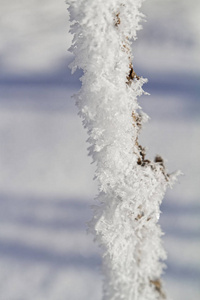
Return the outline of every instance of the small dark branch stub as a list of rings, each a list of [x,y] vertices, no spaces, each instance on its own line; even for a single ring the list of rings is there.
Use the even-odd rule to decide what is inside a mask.
[[[135,72],[133,68],[132,63],[129,65],[129,71],[130,69],[129,74],[127,77],[127,84],[129,84],[129,86],[134,79],[135,79],[139,80],[140,78]]]
[[[157,292],[159,293],[162,298],[162,299],[166,299],[166,296],[162,289],[162,285],[160,279],[155,279],[157,280],[150,280],[150,284],[152,284]]]
[[[118,27],[119,26],[121,22],[120,17],[119,18],[120,13],[117,13],[116,15],[115,22],[115,26]]]

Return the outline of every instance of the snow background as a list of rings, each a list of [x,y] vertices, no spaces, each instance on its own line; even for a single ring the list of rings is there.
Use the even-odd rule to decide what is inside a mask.
[[[72,57],[67,51],[72,39],[68,32],[69,26],[67,8],[64,1],[30,0],[11,1],[0,0],[1,5],[0,16],[1,35],[0,40],[0,234],[0,300],[67,300],[101,300],[101,276],[99,270],[101,263],[99,251],[90,236],[86,235],[86,223],[91,217],[90,206],[96,193],[96,184],[92,179],[95,168],[87,154],[86,134],[83,129],[71,95],[79,89],[78,74],[71,76],[67,66]],[[167,268],[164,276],[168,291],[173,300],[198,300],[200,296],[200,192],[199,186],[200,170],[199,156],[200,150],[200,97],[200,56],[200,2],[196,0],[167,0],[163,2],[152,0],[144,3],[143,10],[148,18],[133,47],[135,72],[149,79],[144,89],[152,94],[141,98],[140,103],[151,119],[143,130],[141,137],[142,144],[149,148],[149,158],[159,153],[168,160],[167,165],[170,172],[180,168],[184,174],[172,191],[168,191],[162,206],[161,225],[165,234],[164,241],[168,254]]]

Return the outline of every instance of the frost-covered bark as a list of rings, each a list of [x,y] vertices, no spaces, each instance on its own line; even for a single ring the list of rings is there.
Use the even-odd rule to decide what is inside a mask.
[[[143,16],[139,11],[142,0],[68,0],[71,22],[71,31],[74,35],[73,44],[70,51],[76,56],[71,66],[74,72],[77,67],[82,69],[84,73],[81,79],[82,85],[80,92],[76,96],[76,101],[84,126],[88,129],[90,147],[89,152],[97,166],[95,176],[98,181],[99,193],[94,211],[94,216],[90,224],[90,229],[94,234],[103,251],[104,295],[103,300],[153,300],[166,298],[161,286],[160,278],[164,264],[160,262],[166,258],[161,239],[162,232],[158,223],[161,202],[168,185],[171,185],[176,178],[176,174],[170,175],[166,172],[162,158],[158,155],[153,162],[145,159],[145,150],[138,142],[138,134],[143,123],[149,119],[141,110],[136,98],[144,93],[142,86],[147,80],[136,75],[133,69],[131,49],[131,40],[136,39],[136,32],[141,28],[139,24]]]

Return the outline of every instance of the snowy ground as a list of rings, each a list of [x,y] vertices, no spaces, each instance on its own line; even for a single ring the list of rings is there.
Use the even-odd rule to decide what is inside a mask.
[[[66,68],[68,57],[65,59],[65,51],[71,39],[66,33],[68,27],[65,4],[61,3],[55,5],[54,1],[44,1],[39,5],[40,1],[9,1],[10,5],[1,0],[1,19],[3,31],[0,46],[1,51],[0,116],[0,294],[0,300],[101,300],[101,276],[99,270],[101,263],[99,251],[93,243],[92,237],[85,234],[85,224],[90,218],[91,214],[89,205],[93,203],[97,188],[93,179],[94,167],[87,155],[86,134],[83,129],[70,95],[79,89],[76,77],[70,78]],[[141,138],[142,144],[148,146],[150,157],[158,153],[167,158],[169,172],[179,168],[185,173],[173,190],[168,192],[162,206],[161,224],[165,234],[164,241],[168,256],[165,280],[169,292],[173,300],[200,300],[200,189],[199,185],[200,171],[199,155],[200,151],[200,118],[199,58],[198,21],[195,17],[199,1],[192,0],[195,9],[188,5],[187,1],[166,1],[163,14],[160,7],[156,6],[157,0],[153,0],[152,10],[145,6],[149,19],[149,25],[140,36],[135,47],[135,58],[138,73],[149,78],[146,90],[152,94],[139,100],[151,119],[144,129]],[[180,7],[178,20],[169,22],[170,26],[166,27],[169,16],[175,16]],[[159,30],[152,20],[159,16]],[[149,41],[149,33],[152,33],[153,40]]]

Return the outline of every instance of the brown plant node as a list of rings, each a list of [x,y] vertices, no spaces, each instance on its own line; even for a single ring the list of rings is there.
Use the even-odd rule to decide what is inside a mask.
[[[163,174],[165,177],[166,181],[170,180],[169,179],[169,174],[166,173],[165,165],[164,162],[163,158],[159,155],[156,155],[155,160],[154,158],[154,162],[159,164],[161,166],[161,170]]]
[[[135,72],[133,68],[132,62],[131,64],[130,62],[129,69],[129,73],[127,77],[127,84],[130,85],[134,79],[135,79],[139,80],[140,78]]]
[[[145,159],[145,157],[146,153],[145,148],[140,145],[138,145],[139,152],[139,156],[137,162],[137,164],[142,166],[143,167],[149,164],[151,164],[151,161],[147,159]]]
[[[119,26],[121,22],[120,17],[119,18],[120,13],[117,13],[116,15],[115,22],[115,26],[118,27]]]
[[[140,78],[136,73],[133,68],[132,62],[131,61],[131,57],[129,56],[130,63],[129,66],[129,74],[127,76],[127,82],[125,82],[129,85],[131,84],[134,79],[135,79],[139,80]],[[117,27],[121,24],[120,13],[117,13],[115,16],[115,27]],[[127,54],[130,53],[130,48],[125,44],[128,43],[128,36],[127,38],[126,36],[125,41],[123,45],[123,49],[124,47],[125,51]]]
[[[136,218],[134,219],[137,221],[143,217],[144,215],[143,211],[142,213],[138,214]]]
[[[166,296],[162,289],[162,285],[160,279],[155,279],[157,280],[150,280],[150,284],[152,284],[157,292],[161,295],[162,299],[166,299]]]
[[[134,127],[135,125],[136,124],[139,129],[141,128],[142,124],[142,116],[141,115],[134,112],[132,112],[132,117],[134,122],[133,125]]]
[[[155,160],[154,158],[154,162],[159,163],[164,169],[164,163],[163,159],[160,155],[156,155]]]
[[[169,175],[166,171],[164,163],[164,161],[161,156],[157,155],[154,160],[154,163],[147,159],[145,159],[146,153],[145,148],[138,144],[138,137],[136,140],[136,144],[138,147],[139,153],[138,157],[137,164],[143,167],[147,165],[150,165],[153,171],[154,170],[156,169],[155,164],[156,163],[158,163],[160,165],[160,169],[162,172],[164,176],[166,181],[170,180],[169,179]],[[134,119],[136,123],[136,118],[134,114]]]

